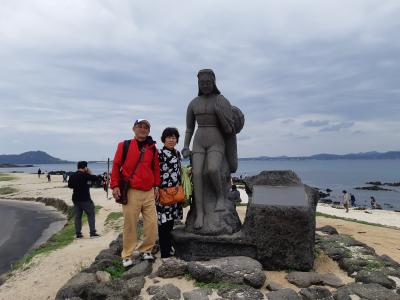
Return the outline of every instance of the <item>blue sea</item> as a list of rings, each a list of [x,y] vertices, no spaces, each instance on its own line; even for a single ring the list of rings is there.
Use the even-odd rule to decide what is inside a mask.
[[[342,197],[341,191],[344,189],[354,194],[356,198],[356,203],[361,206],[369,203],[369,197],[374,196],[378,202],[384,209],[395,210],[400,209],[400,187],[395,187],[383,186],[394,191],[371,191],[355,190],[354,187],[366,186],[365,182],[372,181],[390,182],[391,183],[400,181],[400,160],[276,160],[272,161],[258,160],[240,160],[238,171],[233,176],[248,176],[255,175],[264,170],[293,170],[302,180],[306,184],[324,190],[328,188],[332,190],[330,199],[340,201]],[[69,164],[45,164],[27,168],[1,168],[0,172],[21,172],[36,173],[39,166],[42,171],[54,171],[58,170],[73,171],[77,168],[75,163]],[[88,164],[94,174],[100,174],[107,171],[107,163],[102,162]]]

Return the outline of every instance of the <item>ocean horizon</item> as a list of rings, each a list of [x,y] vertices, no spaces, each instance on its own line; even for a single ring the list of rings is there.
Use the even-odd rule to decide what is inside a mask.
[[[238,177],[253,176],[265,170],[292,170],[300,177],[303,183],[322,190],[331,189],[330,199],[337,201],[342,200],[342,190],[346,190],[355,195],[357,204],[361,206],[369,206],[369,196],[374,196],[384,209],[392,210],[396,210],[400,209],[400,187],[383,186],[392,191],[381,191],[359,190],[354,188],[359,187],[366,186],[366,182],[377,181],[384,183],[389,183],[400,182],[400,160],[396,159],[390,159],[374,160],[370,159],[364,160],[314,160],[310,159],[304,160],[283,159],[281,160],[239,160],[239,164],[237,172],[231,175]],[[52,171],[76,171],[76,163],[65,163],[63,164],[37,164],[32,167],[0,168],[0,172],[5,173],[19,172],[30,173],[36,173],[39,167],[43,172]],[[101,174],[107,171],[107,162],[93,162],[88,164],[94,174]]]

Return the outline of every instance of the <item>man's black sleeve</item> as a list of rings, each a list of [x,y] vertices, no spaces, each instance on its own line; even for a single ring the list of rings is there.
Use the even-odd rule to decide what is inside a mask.
[[[68,187],[72,189],[75,187],[75,176],[73,175],[72,174],[69,178],[68,183]]]
[[[97,181],[98,180],[98,176],[96,175],[86,174],[87,178],[87,180],[93,181]]]

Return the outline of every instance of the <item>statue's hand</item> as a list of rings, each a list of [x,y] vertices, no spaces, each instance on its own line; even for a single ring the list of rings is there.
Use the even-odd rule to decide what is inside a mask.
[[[181,152],[182,156],[185,158],[189,157],[191,153],[190,149],[188,147],[184,147]]]

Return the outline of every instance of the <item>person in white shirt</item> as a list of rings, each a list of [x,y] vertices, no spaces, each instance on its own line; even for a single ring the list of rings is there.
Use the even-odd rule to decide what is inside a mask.
[[[346,210],[346,213],[350,212],[349,211],[349,207],[351,199],[351,197],[350,193],[349,193],[345,190],[342,191],[343,195],[343,205]]]

